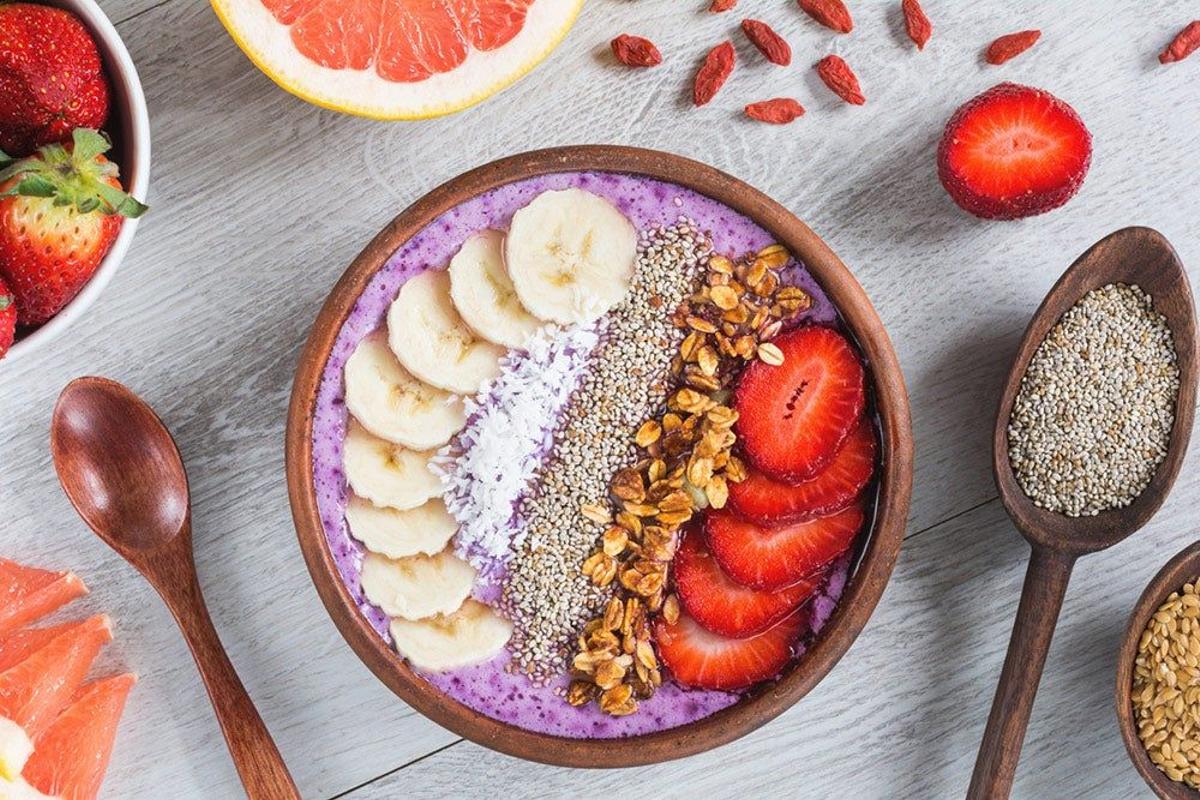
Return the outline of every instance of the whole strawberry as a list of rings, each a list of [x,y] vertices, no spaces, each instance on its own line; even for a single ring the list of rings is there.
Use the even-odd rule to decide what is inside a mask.
[[[0,279],[0,360],[6,355],[14,340],[17,317],[16,303],[15,298],[9,290],[2,279]]]
[[[11,155],[22,156],[30,154],[40,145],[68,141],[76,127],[102,128],[108,117],[110,92],[94,40],[77,16],[61,9],[28,3],[0,4],[0,149]]]
[[[70,145],[53,144],[44,146],[34,155],[0,168],[0,275],[8,284],[16,299],[18,321],[22,325],[40,325],[58,313],[77,293],[96,270],[118,234],[123,217],[139,217],[147,208],[124,192],[117,178],[118,167],[103,156],[110,146],[108,140],[94,129],[75,129]]]

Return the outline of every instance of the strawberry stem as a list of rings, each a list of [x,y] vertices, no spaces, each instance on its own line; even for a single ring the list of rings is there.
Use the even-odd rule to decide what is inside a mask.
[[[73,205],[82,213],[97,212],[106,215],[117,215],[133,218],[139,217],[147,210],[146,206],[112,183],[118,176],[117,165],[103,157],[112,145],[105,135],[93,129],[77,128],[73,132],[71,145],[53,144],[43,146],[33,156],[15,161],[0,152],[0,184],[16,179],[0,196],[21,196],[50,198],[55,206]]]

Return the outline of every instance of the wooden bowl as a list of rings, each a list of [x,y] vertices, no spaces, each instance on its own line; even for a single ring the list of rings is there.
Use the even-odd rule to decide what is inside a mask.
[[[564,766],[615,767],[655,763],[700,752],[745,735],[791,707],[827,674],[859,634],[879,599],[890,576],[903,537],[911,493],[913,452],[908,399],[900,368],[889,339],[865,292],[838,258],[806,225],[770,198],[730,176],[698,162],[656,151],[614,146],[578,146],[524,153],[479,167],[435,189],[404,211],[363,250],[336,284],[320,312],[299,361],[289,409],[286,442],[286,462],[291,506],[301,548],[322,600],[348,643],[379,679],[410,705],[441,725],[480,744],[522,758]],[[617,172],[675,183],[715,200],[755,221],[804,262],[833,302],[870,363],[882,433],[879,498],[874,526],[836,611],[804,655],[781,678],[707,718],[656,733],[619,739],[574,739],[536,733],[491,719],[448,697],[408,667],[362,616],[339,575],[320,520],[312,471],[312,425],[318,385],[338,332],[370,279],[402,244],[442,213],[497,186],[538,175],[575,171]]]
[[[1153,763],[1138,737],[1131,696],[1132,692],[1134,664],[1139,640],[1150,619],[1170,594],[1178,590],[1186,583],[1200,576],[1200,541],[1181,551],[1164,566],[1150,582],[1135,605],[1126,627],[1118,655],[1115,694],[1116,711],[1120,730],[1127,751],[1136,769],[1154,792],[1164,800],[1198,800],[1200,793],[1185,784],[1172,780]]]

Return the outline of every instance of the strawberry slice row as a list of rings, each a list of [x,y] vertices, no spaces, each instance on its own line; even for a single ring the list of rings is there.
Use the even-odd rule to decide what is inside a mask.
[[[660,619],[654,628],[659,655],[676,680],[688,686],[716,690],[738,689],[777,676],[793,656],[800,636],[810,627],[807,604],[824,581],[829,565],[850,548],[866,522],[867,506],[861,497],[874,472],[878,446],[875,427],[865,416],[865,372],[856,350],[843,335],[827,327],[809,326],[775,338],[784,360],[777,366],[758,361],[745,370],[735,394],[739,438],[751,467],[745,481],[730,484],[729,507],[706,511],[701,527],[687,531],[673,562],[675,586],[684,612],[673,623]]]

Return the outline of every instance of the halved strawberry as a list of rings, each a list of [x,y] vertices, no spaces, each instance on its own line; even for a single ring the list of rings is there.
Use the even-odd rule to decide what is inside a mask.
[[[960,207],[977,216],[990,219],[1012,219],[1041,214],[1063,205],[1078,191],[1087,173],[1092,153],[1091,135],[1073,108],[1044,90],[1004,82],[979,95],[959,108],[948,122],[938,150],[939,177],[947,192]]]
[[[792,656],[795,642],[808,623],[809,615],[805,607],[767,630],[749,638],[739,639],[722,637],[707,630],[685,612],[673,625],[660,618],[655,625],[655,641],[659,655],[676,680],[687,686],[713,690],[731,690],[743,688],[778,675]]]
[[[862,414],[865,402],[864,368],[855,349],[843,335],[827,327],[812,326],[796,329],[771,340],[783,352],[784,362],[777,367],[758,360],[745,369],[735,393],[735,407],[739,414],[736,431],[750,461],[759,469],[775,479],[793,483],[810,479],[829,463]]]
[[[864,418],[847,439],[828,466],[809,481],[793,485],[777,481],[756,470],[751,470],[743,481],[729,484],[729,506],[740,515],[762,525],[769,526],[802,521],[831,514],[847,507],[858,497],[873,475],[877,448],[875,429],[870,420]]]
[[[859,502],[835,514],[803,522],[773,527],[760,526],[727,510],[709,511],[705,517],[705,533],[711,552],[725,573],[736,582],[755,589],[774,590],[789,586],[817,572],[849,549],[865,520],[864,504]]]
[[[787,616],[815,593],[821,577],[812,576],[782,590],[767,592],[746,587],[731,580],[722,570],[710,553],[701,530],[691,530],[685,536],[673,562],[676,586],[683,608],[701,625],[713,633],[734,638],[745,638],[761,632]]]

